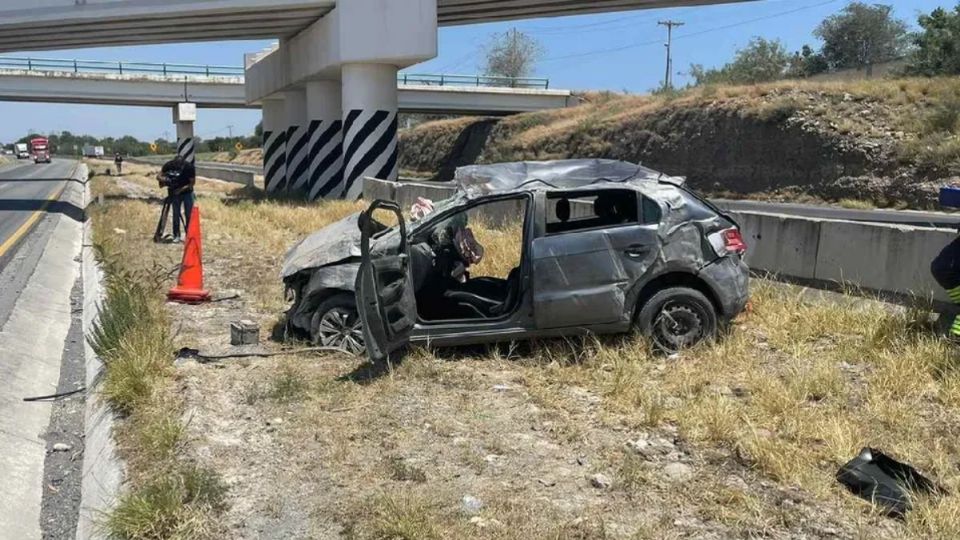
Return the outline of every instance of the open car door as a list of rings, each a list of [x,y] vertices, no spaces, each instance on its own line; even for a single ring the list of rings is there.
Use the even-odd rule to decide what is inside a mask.
[[[361,231],[361,262],[357,280],[356,293],[358,309],[363,325],[367,355],[374,362],[385,360],[393,352],[407,345],[417,318],[417,309],[411,273],[405,222],[399,205],[391,201],[377,200],[358,218]],[[396,214],[398,237],[371,243],[379,236],[394,235],[393,231],[388,232],[388,227],[374,218],[376,212]]]

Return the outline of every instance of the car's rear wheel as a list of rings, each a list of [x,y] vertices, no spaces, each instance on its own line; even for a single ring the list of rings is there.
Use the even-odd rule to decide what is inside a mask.
[[[645,335],[651,338],[654,346],[657,350],[668,353],[674,353],[706,341],[711,341],[716,338],[718,327],[718,313],[712,302],[700,291],[685,287],[674,287],[659,291],[647,300],[641,308],[637,318],[637,327]]]
[[[319,346],[338,348],[355,355],[361,355],[365,353],[365,344],[362,324],[354,298],[347,294],[338,294],[321,302],[311,319],[311,336],[313,343]]]

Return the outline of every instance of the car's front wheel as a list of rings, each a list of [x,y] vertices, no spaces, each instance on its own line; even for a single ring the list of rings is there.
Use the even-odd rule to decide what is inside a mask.
[[[673,287],[659,291],[647,300],[641,308],[637,318],[637,327],[645,335],[650,337],[655,348],[665,353],[673,353],[716,338],[718,327],[718,313],[712,302],[700,291],[685,287]]]
[[[355,299],[350,294],[339,294],[328,298],[320,303],[311,320],[311,336],[313,343],[319,346],[338,348],[355,355],[361,355],[365,353],[365,344],[362,323],[356,305]]]

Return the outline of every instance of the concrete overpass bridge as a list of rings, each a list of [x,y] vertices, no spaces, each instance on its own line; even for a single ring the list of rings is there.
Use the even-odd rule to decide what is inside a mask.
[[[245,103],[262,103],[264,134],[264,165],[268,190],[300,191],[312,198],[358,198],[364,176],[395,180],[398,160],[397,120],[402,91],[396,86],[399,71],[437,56],[437,27],[527,18],[726,3],[750,0],[221,0],[37,0],[25,7],[22,1],[0,0],[0,52],[215,40],[279,38],[277,46],[245,57]],[[178,105],[174,115],[181,151],[188,155],[192,146],[195,105]]]
[[[182,102],[194,103],[201,108],[261,108],[261,102],[247,102],[243,67],[155,63],[88,61],[25,57],[0,57],[0,101],[163,107],[171,108]],[[549,80],[540,78],[508,79],[497,77],[439,74],[403,74],[397,76],[398,106],[400,112],[435,114],[461,114],[504,115],[567,107],[574,103],[570,90],[549,90]]]
[[[36,50],[55,50],[107,46],[242,39],[289,39],[327,15],[339,5],[350,4],[353,0],[137,0],[0,0],[0,52]],[[518,19],[724,3],[749,0],[434,0],[437,26],[450,26]],[[417,10],[416,2],[410,2],[411,7]]]

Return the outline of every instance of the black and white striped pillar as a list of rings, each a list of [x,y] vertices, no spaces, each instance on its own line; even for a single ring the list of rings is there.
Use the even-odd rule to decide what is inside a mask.
[[[309,166],[308,196],[310,200],[341,198],[343,190],[343,149],[341,89],[339,81],[315,81],[307,84],[307,107],[310,120],[309,130],[309,150],[308,154]]]
[[[285,190],[292,193],[302,193],[306,198],[308,188],[309,174],[309,137],[306,93],[303,89],[284,92],[287,124],[286,135],[286,171],[287,181]]]
[[[183,137],[178,135],[178,139],[177,154],[185,159],[188,163],[195,164],[195,141],[193,137]],[[179,125],[178,127],[178,133],[180,130]],[[192,124],[190,130],[192,132]]]
[[[196,109],[196,105],[192,103],[180,103],[175,106],[173,117],[177,133],[177,154],[185,159],[189,163],[194,164],[196,151],[195,144],[194,125],[197,118]]]
[[[286,184],[286,113],[283,100],[275,99],[271,99],[263,101],[263,163],[266,192],[276,192],[285,188]]]
[[[396,66],[380,64],[345,64],[342,71],[343,81],[343,119],[344,177],[341,199],[359,199],[363,192],[363,178],[370,177],[388,180],[396,180],[398,171],[397,102]]]

